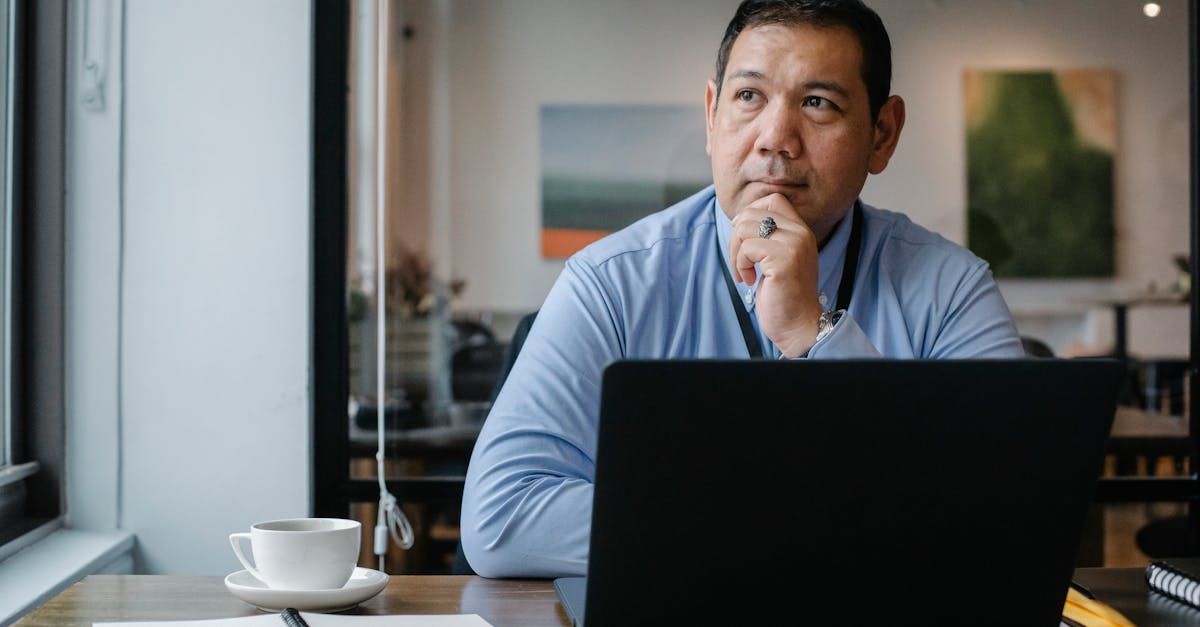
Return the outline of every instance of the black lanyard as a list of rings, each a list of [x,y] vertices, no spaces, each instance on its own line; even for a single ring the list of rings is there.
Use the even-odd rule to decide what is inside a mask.
[[[847,245],[841,279],[838,291],[835,311],[848,309],[853,289],[860,250],[863,218],[861,203],[856,201],[852,214],[851,232]],[[718,236],[715,241],[717,246],[718,260],[722,264],[724,277],[742,332],[751,359],[763,359],[764,353],[745,306],[742,302],[731,276],[728,264],[720,261],[723,256]]]

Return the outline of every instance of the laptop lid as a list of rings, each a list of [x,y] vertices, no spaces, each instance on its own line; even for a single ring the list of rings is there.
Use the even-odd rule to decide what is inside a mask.
[[[1113,416],[1120,365],[1113,360],[874,361],[625,361],[609,366],[603,381],[586,603],[588,627],[619,624],[705,622],[723,616],[749,622],[794,623],[831,612],[848,622],[972,622],[1057,626]]]
[[[571,623],[575,627],[584,627],[585,596],[586,592],[586,577],[563,577],[554,580],[554,587]]]

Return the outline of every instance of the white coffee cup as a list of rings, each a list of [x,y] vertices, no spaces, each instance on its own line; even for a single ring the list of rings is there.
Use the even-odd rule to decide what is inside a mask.
[[[358,521],[330,518],[300,518],[262,522],[253,525],[250,533],[232,533],[229,537],[235,555],[250,574],[273,589],[299,590],[334,589],[343,587],[352,575],[359,554],[361,525]],[[243,554],[241,544],[244,539],[250,540],[254,564]]]

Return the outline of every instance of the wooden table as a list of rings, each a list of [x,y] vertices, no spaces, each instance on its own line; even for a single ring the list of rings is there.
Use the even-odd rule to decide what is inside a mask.
[[[1170,416],[1133,407],[1117,406],[1114,421],[1110,434],[1111,438],[1133,439],[1138,438],[1164,438],[1187,439],[1189,429],[1187,419],[1179,416]]]
[[[1109,439],[1106,444],[1106,452],[1117,457],[1117,475],[1136,475],[1136,458],[1143,455],[1147,460],[1147,474],[1158,475],[1155,470],[1157,457],[1173,457],[1177,464],[1188,456],[1190,443],[1188,419],[1178,416],[1170,416],[1131,407],[1118,406]]]
[[[1114,342],[1113,357],[1124,361],[1128,356],[1127,344],[1128,328],[1127,318],[1129,307],[1145,305],[1183,305],[1189,303],[1184,294],[1172,291],[1167,292],[1144,292],[1125,295],[1121,297],[1104,299],[1082,299],[1075,302],[1093,305],[1102,305],[1111,307],[1114,314]]]
[[[221,577],[141,576],[89,576],[16,623],[18,627],[49,626],[90,626],[93,621],[202,619],[253,615],[259,611],[226,592]],[[559,603],[550,580],[494,580],[463,576],[393,576],[385,592],[363,604],[357,612],[364,614],[477,614],[497,627],[508,625],[569,627],[570,623]],[[1141,627],[1164,625],[1200,624],[1200,612],[1148,592],[1142,568],[1088,568],[1076,570],[1075,580],[1088,587],[1099,599],[1111,605]]]
[[[140,620],[174,620],[236,617],[258,613],[257,609],[239,600],[226,590],[221,577],[152,576],[148,575],[93,575],[72,586],[16,623],[19,627],[50,626],[89,626],[95,621]],[[497,627],[508,625],[569,627],[570,622],[559,603],[551,580],[495,580],[466,576],[392,576],[386,589],[379,595],[361,605],[357,612],[364,614],[477,614]]]

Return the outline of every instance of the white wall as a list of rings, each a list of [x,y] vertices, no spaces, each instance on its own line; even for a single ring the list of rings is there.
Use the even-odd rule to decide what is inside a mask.
[[[1112,0],[1046,0],[969,2],[946,0],[940,8],[930,3],[894,2],[876,4],[894,39],[895,90],[907,99],[908,119],[903,139],[888,171],[869,182],[863,197],[907,212],[917,221],[960,243],[965,240],[965,142],[963,138],[962,73],[965,68],[1110,68],[1116,70],[1118,131],[1114,181],[1116,278],[1110,281],[1052,281],[1004,280],[1000,284],[1023,332],[1048,340],[1061,354],[1078,341],[1094,349],[1109,346],[1113,335],[1111,310],[1087,301],[1146,289],[1151,282],[1164,289],[1178,277],[1171,257],[1189,250],[1187,2],[1162,2],[1163,14],[1151,20],[1142,15],[1140,2]],[[1188,316],[1187,306],[1132,309],[1129,320],[1129,349],[1142,356],[1187,356]]]
[[[869,181],[863,197],[871,203],[900,210],[956,242],[965,240],[965,148],[961,77],[964,68],[1113,68],[1118,74],[1119,145],[1116,166],[1117,281],[1094,282],[1008,282],[1002,287],[1015,309],[1044,317],[1047,305],[1067,312],[1074,329],[1082,330],[1087,306],[1076,301],[1109,293],[1116,287],[1143,287],[1152,280],[1165,287],[1176,277],[1169,255],[1188,251],[1187,60],[1186,1],[1165,0],[1162,15],[1152,20],[1142,16],[1139,2],[1119,0],[1007,0],[922,2],[872,1],[890,30],[894,51],[894,91],[907,99],[908,119],[900,147],[887,172]],[[716,50],[736,0],[680,0],[672,2],[561,0],[455,0],[450,10],[450,123],[434,135],[451,146],[448,207],[432,207],[450,213],[452,239],[449,272],[468,281],[462,309],[532,310],[538,307],[563,264],[540,258],[540,220],[538,106],[544,103],[702,103],[705,79],[711,75]],[[1158,333],[1159,343],[1187,343]],[[1131,328],[1135,341],[1144,329]]]
[[[1161,284],[1175,278],[1168,252],[1188,252],[1188,109],[1186,1],[1162,2],[1163,14],[1153,20],[1143,17],[1140,2],[1113,0],[1048,0],[967,2],[946,0],[941,10],[928,3],[878,3],[879,12],[892,33],[895,52],[895,91],[907,98],[908,116],[905,134],[890,169],[868,186],[864,196],[905,210],[918,221],[956,241],[965,241],[965,154],[962,73],[965,68],[1112,68],[1117,72],[1118,146],[1115,165],[1117,277],[1140,283],[1157,278]]]
[[[86,258],[108,263],[120,253],[119,334],[109,298],[117,282],[101,268],[101,295],[90,294],[80,277],[72,281],[71,324],[78,337],[118,336],[121,368],[113,378],[98,365],[76,370],[73,417],[86,421],[88,388],[108,412],[113,398],[96,394],[88,375],[120,381],[118,526],[137,534],[136,564],[141,572],[216,575],[236,570],[226,535],[259,520],[309,513],[309,313],[310,5],[299,0],[213,1],[125,0],[124,170],[95,159],[73,160],[72,184],[86,185],[89,177],[121,177],[125,199],[118,213],[110,195],[99,195],[93,204],[77,189],[71,207],[101,227],[94,232],[76,215],[73,270],[87,274]],[[82,130],[70,139],[72,151],[92,151],[106,138]],[[109,353],[98,362],[116,364],[103,341],[75,345],[72,355],[85,355],[89,345]],[[113,246],[116,219],[123,219],[123,249]],[[100,314],[90,321],[88,305],[98,302]]]
[[[66,521],[71,528],[98,531],[119,528],[120,418],[119,413],[120,217],[120,153],[122,68],[119,54],[123,20],[121,6],[110,3],[90,16],[84,16],[79,2],[69,6],[67,124],[67,196],[65,262],[65,361],[67,493]],[[108,80],[102,96],[105,106],[97,110],[82,106],[84,74],[81,47],[86,26],[94,41],[103,33],[112,45],[94,48]]]
[[[562,262],[540,258],[540,172],[538,110],[542,103],[682,103],[698,105],[697,125],[701,126],[705,80],[712,75],[716,49],[737,2],[733,0],[681,0],[673,2],[558,0],[458,0],[452,4],[450,48],[450,196],[452,273],[468,281],[461,306],[468,309],[531,310],[538,308],[562,267]]]

